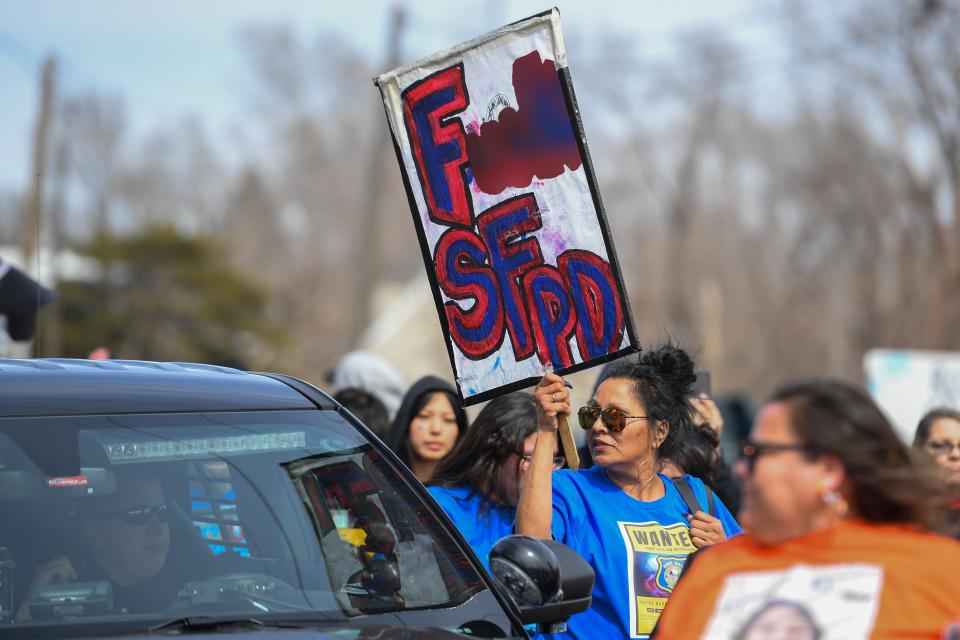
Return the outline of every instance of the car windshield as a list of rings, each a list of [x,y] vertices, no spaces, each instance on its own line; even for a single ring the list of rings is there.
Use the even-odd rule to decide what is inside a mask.
[[[269,618],[270,614],[316,615],[325,620],[343,620],[366,614],[458,605],[486,586],[417,494],[358,430],[331,411],[273,411],[256,413],[171,414],[0,419],[0,631],[111,621],[143,621],[143,629],[161,621],[194,616]]]

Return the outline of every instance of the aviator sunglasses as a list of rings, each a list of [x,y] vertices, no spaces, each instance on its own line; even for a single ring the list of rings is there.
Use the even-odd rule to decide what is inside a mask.
[[[598,406],[581,406],[578,411],[578,417],[579,423],[582,428],[587,430],[591,429],[598,417],[606,428],[612,432],[618,433],[623,431],[626,426],[627,419],[648,419],[647,416],[634,416],[628,415],[623,411],[612,407],[602,410]]]

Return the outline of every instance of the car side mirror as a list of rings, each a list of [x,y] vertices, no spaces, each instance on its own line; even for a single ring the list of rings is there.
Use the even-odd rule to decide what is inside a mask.
[[[490,551],[489,564],[491,571],[500,584],[504,586],[517,605],[522,624],[537,624],[540,633],[555,633],[566,631],[566,619],[589,608],[595,575],[591,566],[569,547],[551,540],[546,541],[522,535],[511,535],[499,540]]]

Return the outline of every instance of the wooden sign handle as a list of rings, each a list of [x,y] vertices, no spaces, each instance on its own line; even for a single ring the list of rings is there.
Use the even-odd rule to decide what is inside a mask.
[[[567,467],[575,471],[579,469],[580,461],[574,437],[566,415],[561,413],[557,416],[558,422],[558,431],[560,440],[567,463]]]

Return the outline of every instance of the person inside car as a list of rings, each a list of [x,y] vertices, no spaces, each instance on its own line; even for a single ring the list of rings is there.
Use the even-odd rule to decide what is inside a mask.
[[[134,472],[116,473],[117,489],[112,495],[78,500],[76,511],[76,549],[42,563],[36,569],[27,594],[17,611],[16,620],[30,620],[29,601],[31,591],[40,586],[55,583],[109,580],[113,589],[114,611],[125,609],[132,612],[160,611],[168,607],[185,580],[175,580],[167,570],[171,544],[170,521],[172,509],[158,477]]]

